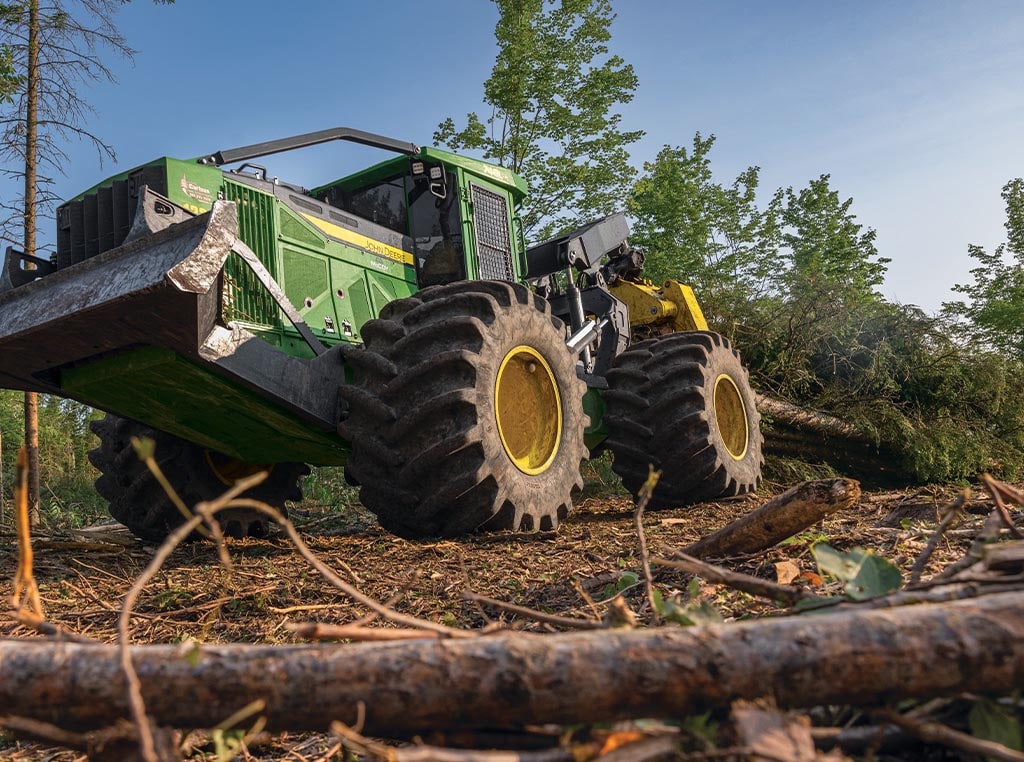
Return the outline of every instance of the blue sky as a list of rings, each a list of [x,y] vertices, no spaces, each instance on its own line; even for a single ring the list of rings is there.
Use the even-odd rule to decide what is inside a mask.
[[[890,299],[934,310],[950,297],[949,286],[969,278],[968,243],[993,247],[1004,239],[1001,185],[1024,172],[1024,3],[1019,0],[804,1],[800,0],[618,0],[611,48],[635,66],[640,82],[634,101],[623,108],[623,127],[648,131],[631,152],[638,167],[665,144],[689,144],[695,131],[718,136],[711,165],[723,183],[751,164],[760,165],[765,196],[778,187],[801,186],[825,172],[863,224],[876,229],[879,253],[892,259],[883,292]],[[86,91],[97,111],[91,127],[117,148],[118,160],[101,168],[92,149],[73,144],[66,176],[58,179],[57,192],[69,197],[111,173],[162,155],[188,156],[333,126],[351,126],[427,145],[439,120],[481,109],[482,84],[493,64],[495,7],[484,0],[310,0],[290,4],[273,0],[179,0],[170,7],[137,0],[120,11],[119,26],[137,52],[134,65],[112,59],[119,82]],[[272,174],[311,187],[383,158],[371,150],[340,143],[266,159]]]

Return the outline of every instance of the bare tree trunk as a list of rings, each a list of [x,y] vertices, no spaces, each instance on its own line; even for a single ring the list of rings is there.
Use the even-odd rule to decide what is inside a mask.
[[[856,427],[831,415],[805,409],[784,401],[761,395],[757,395],[757,407],[759,411],[786,425],[799,430],[810,430],[818,434],[856,442],[870,442],[869,438]]]
[[[30,526],[37,526],[40,521],[39,478],[39,449],[38,426],[38,395],[34,392],[26,392],[24,403],[25,433],[25,441],[27,456],[28,484],[28,493],[27,497]]]
[[[828,515],[856,504],[861,494],[860,484],[853,479],[837,478],[803,483],[772,499],[759,508],[685,548],[684,553],[700,558],[722,557],[755,552],[768,548],[807,528]]]
[[[28,7],[29,12],[26,81],[25,149],[24,224],[24,250],[27,255],[36,256],[36,202],[38,147],[39,42],[39,0],[29,0]],[[25,392],[25,435],[28,454],[28,498],[30,522],[32,526],[38,525],[40,518],[38,415],[38,395],[34,392]]]
[[[771,696],[784,708],[828,704],[866,704],[976,692],[991,695],[1007,694],[1024,686],[1024,592],[1008,592],[945,604],[928,604],[891,609],[786,617],[703,627],[624,630],[547,635],[516,633],[465,639],[405,641],[334,646],[203,645],[188,655],[177,645],[132,647],[131,653],[148,713],[160,726],[211,727],[258,697],[266,701],[269,730],[325,729],[333,720],[354,724],[359,703],[364,702],[366,734],[400,737],[433,729],[503,727],[545,723],[589,723],[631,718],[678,718],[737,700]],[[74,729],[97,728],[129,716],[126,683],[115,646],[0,639],[0,716],[15,715]]]

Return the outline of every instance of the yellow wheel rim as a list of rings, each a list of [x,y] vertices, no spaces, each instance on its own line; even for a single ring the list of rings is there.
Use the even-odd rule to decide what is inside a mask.
[[[271,472],[273,465],[262,465],[247,463],[210,450],[205,450],[204,453],[207,464],[216,478],[226,486],[231,487],[239,480],[263,471]]]
[[[714,389],[714,411],[720,435],[730,456],[735,460],[741,460],[746,454],[749,440],[747,415],[742,397],[736,384],[730,376],[724,374],[717,377]]]
[[[508,456],[519,470],[529,475],[537,475],[547,470],[555,459],[561,439],[562,415],[559,391],[553,372],[543,357],[531,347],[520,345],[508,352],[502,361],[498,370],[495,387],[495,416],[500,439]]]

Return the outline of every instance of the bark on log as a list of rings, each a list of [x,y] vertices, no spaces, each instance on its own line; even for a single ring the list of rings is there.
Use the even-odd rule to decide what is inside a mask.
[[[756,403],[757,409],[763,414],[791,428],[814,431],[818,434],[856,442],[869,442],[873,441],[855,426],[828,414],[802,408],[787,402],[758,394]]]
[[[870,703],[966,693],[1006,694],[1024,685],[1024,593],[1018,591],[951,603],[841,614],[808,615],[702,627],[539,635],[522,633],[466,639],[410,641],[381,644],[268,646],[239,645],[203,646],[190,660],[176,645],[132,647],[147,711],[161,726],[209,727],[258,697],[266,701],[269,729],[325,729],[333,719],[354,724],[358,701],[366,704],[366,734],[399,737],[434,729],[516,726],[545,723],[590,723],[642,717],[680,717],[737,700],[771,695],[780,707]],[[20,715],[75,730],[104,726],[130,714],[115,646],[0,640],[0,716]]]
[[[857,503],[861,494],[859,483],[852,479],[838,478],[805,482],[772,499],[759,508],[683,549],[683,553],[700,558],[722,557],[755,552],[771,547],[805,529],[830,514],[848,508]]]

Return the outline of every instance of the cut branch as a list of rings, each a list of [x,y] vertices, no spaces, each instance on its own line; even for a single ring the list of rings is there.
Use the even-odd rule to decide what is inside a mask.
[[[850,507],[857,503],[861,494],[860,484],[853,479],[837,478],[803,483],[774,498],[759,508],[683,549],[684,554],[700,558],[723,557],[756,552],[769,548],[803,530],[830,514]]]

